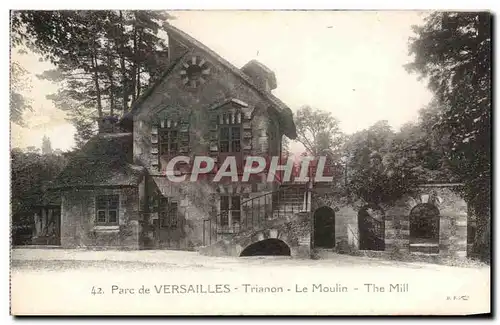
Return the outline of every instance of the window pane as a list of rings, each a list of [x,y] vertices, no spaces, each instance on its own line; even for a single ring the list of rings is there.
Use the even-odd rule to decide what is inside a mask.
[[[239,140],[241,137],[240,127],[233,127],[232,130],[231,135],[233,140]]]
[[[240,210],[240,197],[238,196],[232,196],[231,199],[231,210]]]
[[[168,152],[168,145],[167,143],[164,143],[160,144],[160,155],[168,154],[169,150]]]
[[[117,211],[115,210],[111,210],[108,212],[109,218],[108,222],[111,223],[117,223],[118,219],[117,221]]]
[[[171,202],[169,205],[169,214],[171,215],[175,215],[177,214],[177,210],[178,206],[176,202]]]
[[[168,131],[162,130],[159,135],[160,137],[160,142],[168,142],[169,136]]]
[[[221,141],[220,144],[220,152],[229,152],[229,141]]]
[[[225,211],[221,214],[221,222],[220,220],[221,226],[227,226],[228,224],[228,213],[229,212]]]
[[[101,223],[105,223],[106,221],[106,216],[105,211],[100,210],[98,211],[97,212],[97,222]]]
[[[160,221],[160,226],[163,227],[168,227],[168,220],[166,214],[161,214],[160,217],[161,218]]]
[[[232,222],[233,224],[238,223],[240,223],[240,211],[232,211]]]
[[[109,209],[118,209],[119,199],[118,195],[111,195],[113,196],[109,196]]]
[[[176,142],[172,142],[174,143],[171,143],[170,148],[170,153],[177,153],[178,149],[178,146]]]
[[[221,196],[220,207],[221,212],[227,210],[225,211],[229,210],[229,197],[227,196]]]
[[[164,197],[160,197],[159,200],[159,210],[162,211],[167,211],[168,207],[168,199]]]
[[[178,133],[177,131],[170,131],[170,140],[173,141],[177,141]]]
[[[98,196],[96,200],[96,208],[99,209],[107,209],[107,197],[105,196]]]
[[[178,206],[176,202],[172,202],[170,205],[169,215],[170,225],[170,226],[175,228],[177,226],[177,222],[178,216],[177,217],[178,210]]]
[[[232,141],[231,148],[232,146],[232,152],[239,152],[241,151],[241,147],[240,142],[239,140],[234,140],[236,141]]]
[[[220,140],[228,140],[229,138],[229,128],[225,127],[221,127],[220,130]]]

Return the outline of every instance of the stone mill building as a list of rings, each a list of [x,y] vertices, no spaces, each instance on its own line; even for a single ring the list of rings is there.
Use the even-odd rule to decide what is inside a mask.
[[[198,250],[201,254],[243,256],[267,253],[309,258],[313,248],[334,250],[341,246],[349,249],[386,253],[401,252],[464,257],[467,249],[467,205],[455,192],[462,184],[422,184],[419,195],[403,198],[395,206],[380,207],[361,203],[344,205],[330,195],[326,187],[317,190],[313,184],[297,182],[282,183],[278,176],[274,182],[267,182],[264,177],[256,177],[247,182],[224,181],[214,182],[211,173],[196,182],[171,182],[165,175],[166,163],[176,156],[210,156],[218,168],[227,156],[235,156],[240,170],[247,156],[281,156],[283,137],[296,138],[296,131],[291,109],[271,93],[278,85],[277,78],[272,70],[255,60],[250,61],[240,69],[234,66],[195,39],[173,26],[168,26],[169,58],[162,77],[134,103],[131,110],[118,121],[108,120],[101,123],[100,132],[88,142],[54,181],[51,190],[60,197],[60,246],[67,248],[84,247],[93,248]],[[189,169],[178,163],[177,174],[189,173]]]

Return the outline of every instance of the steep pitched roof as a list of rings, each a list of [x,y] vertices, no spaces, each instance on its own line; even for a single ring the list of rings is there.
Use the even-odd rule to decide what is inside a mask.
[[[294,139],[297,137],[295,125],[293,121],[293,114],[290,108],[283,102],[271,93],[257,86],[249,76],[213,51],[209,48],[186,33],[175,27],[165,22],[165,29],[168,31],[169,35],[181,40],[186,45],[198,48],[205,52],[216,60],[234,74],[242,80],[250,87],[255,90],[275,108],[279,114],[281,121],[285,127],[285,133],[289,138]],[[185,53],[175,61],[171,63],[165,72],[157,81],[157,82],[150,87],[132,106],[131,112],[123,118],[129,118],[136,112],[147,97],[153,93],[153,91],[173,69],[186,53]]]
[[[69,161],[66,167],[56,178],[48,188],[52,189],[78,187],[111,186],[131,186],[139,184],[146,170],[143,167],[130,164],[132,149],[133,138],[131,133],[110,133],[108,134],[98,134],[86,143],[84,147]]]

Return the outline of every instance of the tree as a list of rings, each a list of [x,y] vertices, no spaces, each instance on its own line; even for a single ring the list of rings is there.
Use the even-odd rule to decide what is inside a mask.
[[[388,165],[389,160],[394,164],[394,160],[388,159],[390,156],[391,143],[394,136],[394,132],[386,121],[379,121],[369,128],[355,133],[348,137],[344,149],[346,158],[347,178],[347,188],[349,196],[354,200],[361,199],[368,203],[376,204],[389,203],[397,199],[401,195],[409,191],[405,187],[403,192],[402,190],[403,182],[392,181],[393,179],[404,180],[403,171]]]
[[[312,108],[308,106],[303,106],[297,112],[295,118],[295,122],[297,130],[297,139],[305,148],[307,153],[315,157],[326,155],[332,157],[336,160],[340,158],[340,151],[344,138],[343,134],[340,130],[338,120],[331,115],[331,113]]]
[[[25,110],[31,110],[31,99],[23,94],[31,89],[31,81],[28,75],[28,71],[21,66],[18,62],[12,60],[10,67],[10,120],[15,123],[19,125],[23,125],[23,121],[22,116]]]
[[[15,148],[11,150],[11,204],[13,216],[18,213],[27,212],[33,209],[38,205],[42,205],[46,194],[45,188],[48,183],[55,178],[60,171],[64,168],[67,160],[65,156],[61,155],[40,155],[38,152],[29,150],[25,152],[19,149]]]
[[[434,131],[449,138],[449,149],[445,154],[453,173],[465,184],[464,193],[465,197],[477,219],[477,230],[473,249],[485,262],[490,260],[490,241],[491,195],[490,191],[491,175],[491,23],[491,14],[484,12],[435,12],[426,17],[424,26],[414,26],[415,36],[410,39],[409,50],[414,59],[407,67],[410,72],[416,72],[428,80],[428,86],[433,91],[440,110],[433,127]]]
[[[103,10],[99,11],[15,11],[12,16],[13,46],[24,44],[34,51],[40,54],[56,66],[53,70],[45,71],[40,77],[61,84],[58,92],[49,96],[59,108],[66,110],[77,129],[77,143],[84,143],[95,131],[95,126],[105,115],[119,116],[128,111],[130,102],[136,100],[145,88],[159,77],[167,57],[167,41],[160,36],[164,21],[173,17],[161,11],[136,11]]]
[[[361,199],[368,203],[377,204],[390,204],[407,194],[412,195],[421,183],[433,181],[448,181],[452,180],[444,160],[442,151],[434,143],[420,123],[410,123],[403,125],[399,132],[394,132],[386,121],[379,121],[369,128],[358,132],[348,137],[345,148],[347,164],[347,189],[352,199]]]

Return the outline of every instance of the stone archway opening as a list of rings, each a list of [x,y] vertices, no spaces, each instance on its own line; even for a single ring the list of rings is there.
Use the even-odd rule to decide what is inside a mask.
[[[317,209],[314,213],[314,247],[321,248],[333,248],[335,245],[335,212],[329,207],[325,206]]]
[[[273,238],[265,239],[266,240],[259,241],[248,246],[244,249],[240,255],[240,257],[257,256],[290,256],[291,254],[290,247],[286,243],[281,240]]]
[[[410,215],[409,235],[410,237],[410,252],[415,252],[431,254],[435,254],[439,253],[439,243],[440,221],[440,213],[437,207],[428,203],[420,203],[411,210]]]

